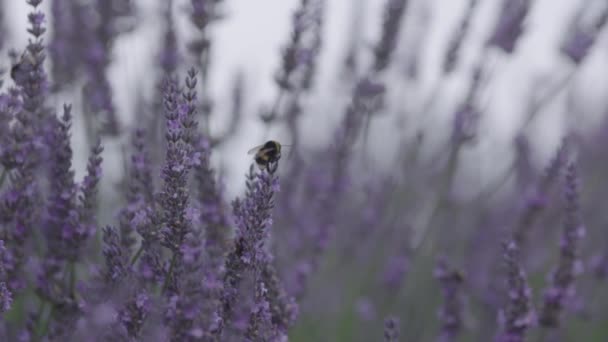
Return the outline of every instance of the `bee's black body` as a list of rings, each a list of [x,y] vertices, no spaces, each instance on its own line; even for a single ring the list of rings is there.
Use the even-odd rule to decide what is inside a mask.
[[[277,169],[279,160],[281,156],[281,144],[275,141],[271,140],[262,145],[255,149],[256,153],[254,159],[257,165],[262,169],[266,168],[269,172],[273,173]]]

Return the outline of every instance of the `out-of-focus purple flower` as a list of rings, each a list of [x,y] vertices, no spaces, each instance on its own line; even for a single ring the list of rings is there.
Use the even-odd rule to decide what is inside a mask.
[[[310,39],[309,47],[301,52],[300,58],[302,62],[306,67],[303,72],[302,87],[303,90],[310,90],[313,85],[316,73],[319,57],[323,44],[322,35],[324,26],[325,0],[320,0],[313,4],[310,10],[312,19]]]
[[[384,326],[384,341],[387,342],[398,342],[400,334],[399,329],[399,320],[395,317],[389,317],[385,319]]]
[[[496,337],[496,342],[521,342],[525,341],[526,330],[536,323],[536,317],[532,307],[531,294],[531,290],[528,286],[525,273],[519,262],[518,247],[514,241],[510,241],[503,244],[503,256],[507,273],[507,284],[508,298],[506,306],[501,315],[503,326],[503,330],[500,335]]]
[[[283,48],[282,57],[282,62],[280,70],[277,73],[274,80],[282,91],[289,91],[294,88],[294,81],[291,80],[297,69],[300,64],[300,53],[303,36],[305,35],[310,24],[307,16],[311,1],[309,0],[301,0],[299,6],[292,16],[292,30],[290,34],[290,42]]]
[[[111,27],[112,23],[104,20],[103,11],[106,5],[102,4],[107,1],[98,1],[95,3],[83,3],[76,7],[76,16],[79,21],[77,26],[81,28],[80,33],[82,37],[82,41],[87,43],[83,48],[84,67],[86,74],[86,83],[83,89],[85,99],[87,102],[87,111],[92,113],[94,119],[102,124],[100,132],[104,134],[114,135],[118,133],[120,129],[113,102],[112,90],[109,83],[106,73],[110,63],[109,50],[112,42],[107,30]]]
[[[127,264],[126,255],[123,254],[123,249],[120,244],[120,237],[117,231],[114,227],[107,227],[103,229],[103,253],[106,265],[105,275],[105,279],[108,284],[113,284],[118,282],[123,279],[126,274]]]
[[[7,29],[5,25],[6,21],[4,6],[0,6],[0,22],[3,24],[0,27],[2,33],[0,33],[0,49],[2,49],[6,40],[5,32],[7,32],[6,29]],[[1,1],[2,5],[4,4],[3,0],[2,2]]]
[[[470,103],[465,103],[459,107],[454,116],[453,129],[453,141],[459,144],[475,141],[477,134],[477,130],[480,114],[474,105]]]
[[[365,297],[361,297],[356,301],[355,308],[356,313],[359,319],[366,321],[371,321],[375,319],[377,314],[375,305],[369,298]]]
[[[460,146],[467,143],[474,143],[476,139],[481,113],[477,106],[477,98],[479,94],[479,90],[483,80],[484,72],[483,66],[478,64],[474,68],[472,72],[470,85],[467,91],[466,98],[462,104],[457,109],[454,116],[452,131],[452,139],[456,146]]]
[[[73,154],[70,145],[70,133],[72,117],[71,112],[71,106],[65,104],[62,120],[56,120],[53,126],[50,139],[51,154],[49,179],[50,185],[48,203],[47,220],[45,231],[50,254],[59,260],[69,260],[73,261],[77,260],[80,240],[76,237],[79,231],[79,219],[76,201],[77,189],[74,179],[74,173],[71,162]]]
[[[595,20],[592,24],[585,26],[579,15],[575,16],[571,23],[566,36],[560,48],[560,52],[572,62],[576,65],[580,65],[584,60],[588,53],[595,43],[600,32],[608,21],[608,8],[606,8]]]
[[[87,165],[87,172],[80,186],[81,193],[79,197],[80,203],[79,209],[80,225],[80,240],[83,241],[93,233],[96,227],[95,219],[95,215],[97,208],[97,203],[98,185],[101,179],[102,173],[101,164],[103,160],[101,156],[104,147],[101,144],[101,140],[97,140],[96,144],[91,149]]]
[[[566,162],[566,157],[568,145],[566,140],[563,140],[555,155],[545,169],[544,173],[541,178],[537,183],[532,193],[527,195],[522,209],[517,221],[513,234],[514,240],[518,244],[518,248],[523,248],[526,242],[526,238],[529,234],[529,231],[538,217],[539,213],[545,209],[551,188],[557,179]]]
[[[503,0],[499,15],[492,33],[487,43],[488,45],[497,47],[498,48],[509,54],[513,53],[517,42],[524,30],[524,26],[526,18],[530,10],[532,0]]]
[[[78,30],[76,26],[76,20],[74,16],[74,5],[66,0],[51,0],[51,6],[53,35],[49,47],[49,52],[52,62],[51,75],[54,83],[53,87],[57,89],[67,85],[76,79],[78,68],[80,64],[79,55],[80,52],[76,44],[78,35]]]
[[[373,69],[376,73],[384,70],[389,66],[391,58],[396,46],[402,24],[402,20],[405,14],[407,8],[408,2],[407,0],[387,0],[385,5],[381,36],[374,48],[374,56]]]
[[[174,25],[172,8],[173,6],[173,1],[166,1],[166,7],[163,14],[166,27],[163,40],[163,45],[158,60],[163,72],[164,76],[175,74],[180,61],[179,50],[177,46],[177,38]]]
[[[564,194],[566,203],[565,210],[564,228],[560,245],[560,256],[557,268],[552,274],[549,287],[545,291],[543,304],[539,319],[539,322],[543,327],[552,328],[560,326],[560,317],[566,302],[574,295],[575,290],[574,283],[576,276],[582,272],[583,264],[578,258],[580,245],[580,241],[585,235],[585,229],[581,217],[579,203],[579,193],[578,176],[575,164],[571,163],[567,166],[565,179]]]
[[[527,138],[523,134],[519,134],[516,138],[514,142],[515,146],[515,153],[516,153],[514,165],[515,171],[516,182],[520,190],[525,188],[525,187],[533,177],[534,172],[532,163],[531,156],[530,144]]]
[[[479,0],[469,0],[465,13],[461,20],[457,29],[452,34],[449,41],[446,53],[443,62],[443,70],[444,74],[448,74],[452,72],[458,63],[460,56],[460,52],[463,42],[468,34],[470,29],[471,22],[479,3]]]
[[[298,109],[302,94],[310,90],[312,86],[322,42],[321,33],[323,25],[324,7],[324,0],[301,0],[299,6],[293,13],[290,37],[282,52],[281,65],[275,74],[274,79],[279,89],[276,95],[272,108],[262,111],[260,116],[263,122],[268,124],[280,117],[286,119],[290,127],[290,132],[298,134],[292,128],[300,113]]]
[[[189,47],[194,56],[202,63],[201,59],[205,58],[204,54],[206,54],[207,50],[210,46],[210,42],[207,33],[207,29],[210,24],[222,18],[222,16],[219,10],[223,0],[191,0],[192,10],[190,17],[191,21],[200,32],[200,38],[192,43],[191,43]]]
[[[13,134],[19,131],[14,128],[23,128],[22,125],[13,126],[11,130],[11,123],[22,110],[22,102],[20,96],[20,91],[16,88],[10,88],[7,94],[0,95],[0,163],[3,167],[4,171],[4,180],[6,180],[8,170],[14,168],[23,161],[24,156],[22,152],[16,142],[22,139],[14,139]]]
[[[4,240],[0,240],[0,313],[10,310],[12,302],[12,293],[8,287],[7,284],[8,279],[7,278],[8,274],[7,269],[7,261],[11,262],[10,261],[11,256],[7,249],[5,245]]]
[[[232,230],[228,217],[228,211],[224,202],[223,197],[222,190],[216,179],[216,175],[210,164],[210,147],[205,138],[201,137],[196,149],[200,154],[200,163],[194,167],[194,173],[197,189],[197,197],[200,207],[200,220],[203,227],[204,227],[205,243],[206,264],[211,273],[219,276],[224,264],[224,259],[229,250]]]
[[[196,39],[188,44],[188,50],[192,55],[198,70],[201,72],[201,83],[206,92],[201,94],[199,109],[205,123],[205,128],[209,133],[209,119],[212,113],[214,103],[212,98],[207,94],[209,69],[211,64],[211,51],[212,41],[210,37],[209,27],[216,21],[224,17],[220,9],[224,0],[191,0],[192,10],[190,15],[190,19],[198,31],[196,35]]]
[[[390,258],[386,266],[383,276],[383,283],[386,287],[392,291],[395,291],[400,288],[404,281],[408,270],[410,266],[410,261],[408,256],[403,252],[399,252]]]
[[[137,292],[134,298],[130,299],[127,303],[124,308],[119,311],[118,315],[118,319],[128,332],[129,336],[132,338],[139,338],[140,336],[143,325],[149,313],[151,304],[151,300],[145,290],[142,290]]]
[[[12,302],[13,300],[11,291],[8,288],[6,282],[2,281],[1,283],[0,281],[0,313],[3,313],[11,309]]]
[[[455,341],[459,334],[462,328],[462,315],[463,307],[461,290],[464,279],[460,271],[452,269],[448,266],[447,261],[444,257],[440,257],[434,272],[434,276],[440,282],[444,302],[438,313],[441,324],[441,329],[439,337],[439,341],[446,342]]]
[[[119,212],[120,245],[130,254],[136,242],[134,234],[137,225],[133,221],[137,212],[143,206],[151,204],[153,200],[154,187],[150,162],[145,141],[146,135],[143,130],[137,129],[134,133],[132,141],[133,150],[128,168],[129,174],[126,180],[126,189],[125,193],[126,203],[125,207]]]

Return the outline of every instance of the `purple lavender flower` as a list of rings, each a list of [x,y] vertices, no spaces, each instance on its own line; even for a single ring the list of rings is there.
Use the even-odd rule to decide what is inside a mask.
[[[22,163],[23,153],[19,152],[20,147],[16,144],[17,140],[23,140],[21,139],[14,139],[13,134],[18,131],[15,129],[24,127],[19,123],[11,129],[11,122],[22,110],[22,102],[20,98],[20,91],[15,88],[10,88],[7,94],[0,95],[0,164],[2,164],[4,177],[2,183],[5,180],[8,174],[8,170],[15,168],[18,164]],[[25,116],[21,115],[21,119]],[[3,185],[0,182],[0,187]]]
[[[174,74],[176,72],[180,59],[173,19],[173,13],[172,9],[173,5],[173,1],[167,1],[167,6],[163,13],[166,25],[163,42],[163,46],[158,59],[164,75],[163,77]]]
[[[575,17],[570,25],[570,29],[560,48],[560,52],[572,62],[576,65],[580,65],[584,60],[588,54],[589,51],[595,43],[599,34],[608,21],[608,7],[600,15],[593,24],[589,25],[591,27],[585,27],[581,20],[580,14]]]
[[[256,277],[255,294],[254,298],[255,302],[250,314],[245,334],[246,341],[251,342],[264,340],[278,340],[275,332],[273,332],[270,323],[271,319],[270,310],[270,305],[266,298],[267,290],[264,283],[260,278],[258,274]]]
[[[469,0],[465,13],[461,20],[457,29],[453,32],[448,44],[448,47],[443,62],[443,70],[444,74],[448,74],[452,72],[459,61],[462,44],[469,32],[471,24],[475,11],[479,4],[479,0]]]
[[[518,248],[524,248],[528,232],[538,218],[540,212],[544,210],[547,204],[548,193],[558,177],[565,163],[568,145],[565,139],[558,149],[555,155],[545,169],[544,173],[533,191],[525,200],[524,206],[516,224],[513,234],[515,242],[518,244]]]
[[[150,162],[146,147],[145,134],[143,130],[137,129],[134,133],[132,141],[133,151],[129,168],[129,175],[126,181],[126,189],[125,194],[126,204],[119,214],[120,244],[124,250],[130,254],[136,242],[134,234],[135,228],[133,221],[138,210],[143,206],[151,204],[153,200],[154,186],[152,179],[152,172],[150,168]]]
[[[400,333],[399,332],[399,321],[397,318],[393,317],[387,317],[389,318],[385,319],[384,326],[384,341],[387,342],[398,342]]]
[[[576,276],[582,272],[582,263],[578,258],[580,244],[580,240],[585,236],[585,229],[581,217],[579,203],[579,193],[578,176],[575,164],[571,163],[567,166],[566,173],[564,193],[566,203],[565,210],[564,229],[560,246],[560,256],[557,268],[553,273],[551,277],[551,283],[545,292],[543,304],[539,319],[539,322],[543,327],[552,328],[560,326],[560,317],[567,300],[573,296],[575,291],[574,282]]]
[[[164,182],[163,190],[159,195],[159,200],[163,210],[161,231],[162,237],[161,243],[173,252],[176,258],[180,252],[180,248],[184,240],[185,235],[190,231],[190,223],[187,219],[186,214],[189,198],[187,188],[187,177],[191,165],[189,160],[192,147],[183,140],[186,134],[183,124],[184,120],[187,116],[187,109],[179,103],[176,81],[168,80],[165,85],[164,94],[164,101],[167,130],[165,135],[167,142],[166,162],[163,168],[161,177]]]
[[[303,38],[309,26],[307,14],[311,1],[309,0],[301,0],[298,8],[294,13],[292,19],[292,29],[289,42],[283,50],[282,57],[282,64],[280,69],[275,76],[275,81],[282,92],[283,91],[289,91],[295,87],[294,83],[291,79],[300,64],[299,56]]]
[[[28,20],[31,26],[27,31],[32,35],[34,39],[29,41],[28,45],[22,59],[18,65],[18,68],[23,68],[24,75],[22,81],[16,83],[22,88],[23,94],[23,108],[34,116],[38,120],[32,124],[40,131],[45,118],[48,116],[48,111],[43,108],[45,96],[48,90],[48,82],[44,67],[45,56],[42,35],[47,31],[43,24],[45,20],[45,15],[37,8],[43,0],[28,0],[27,3],[33,7],[33,11],[28,16]]]
[[[439,281],[444,299],[444,303],[438,313],[441,324],[441,330],[439,340],[443,342],[455,341],[462,328],[462,313],[463,307],[461,289],[464,280],[462,275],[459,271],[452,269],[448,266],[447,261],[443,256],[438,261],[437,266],[434,272],[435,278]]]
[[[97,203],[98,185],[101,179],[102,172],[101,165],[103,160],[101,156],[104,147],[101,144],[101,140],[97,140],[97,142],[91,149],[91,153],[88,160],[87,167],[87,172],[80,186],[81,193],[79,197],[80,204],[79,209],[80,226],[78,234],[81,235],[77,238],[81,241],[86,240],[94,231],[96,227],[95,220],[95,215],[97,208]]]
[[[12,293],[8,287],[7,284],[8,279],[7,278],[8,274],[7,269],[7,262],[10,262],[11,255],[7,249],[3,240],[0,240],[0,313],[10,310],[12,302]]]
[[[12,302],[13,300],[11,291],[8,288],[6,282],[2,281],[1,283],[0,281],[0,313],[3,313],[11,309]]]
[[[279,88],[272,106],[267,112],[262,112],[261,119],[266,123],[270,123],[279,117],[286,117],[288,123],[293,124],[300,113],[299,108],[300,96],[311,89],[321,46],[321,39],[320,35],[323,23],[324,1],[320,0],[301,0],[299,6],[294,12],[292,18],[292,23],[289,41],[283,49],[282,54],[281,65],[274,78],[275,82]]]
[[[214,332],[216,336],[220,337],[225,326],[230,323],[234,313],[234,307],[238,297],[238,289],[243,279],[245,270],[255,270],[259,276],[256,282],[258,287],[264,281],[261,273],[268,256],[264,245],[267,238],[269,227],[271,223],[271,212],[274,207],[274,194],[278,187],[278,178],[264,170],[256,174],[254,165],[251,165],[247,179],[247,191],[244,200],[237,199],[233,204],[236,223],[239,228],[233,249],[227,256],[223,283],[224,283],[218,315],[219,319],[217,328]]]
[[[391,57],[395,49],[401,26],[403,17],[404,17],[408,2],[407,0],[387,0],[384,10],[384,13],[381,36],[378,42],[374,48],[374,60],[373,69],[375,73],[380,72],[386,69],[390,63]]]
[[[493,31],[487,43],[488,45],[497,47],[498,48],[509,54],[513,53],[517,42],[524,30],[524,23],[531,7],[531,0],[503,0],[501,9]]]
[[[222,18],[221,7],[223,0],[191,0],[192,10],[190,17],[191,21],[198,31],[197,38],[188,45],[188,49],[193,56],[198,70],[201,72],[201,83],[204,89],[208,88],[208,80],[209,70],[211,63],[211,51],[212,41],[209,34],[209,27],[216,21]],[[204,120],[207,133],[209,133],[209,122],[213,107],[213,100],[205,91],[201,96],[199,108]]]
[[[222,18],[219,8],[224,0],[191,0],[192,10],[190,17],[191,21],[200,32],[199,39],[193,42],[189,47],[196,59],[203,64],[205,63],[204,59],[208,53],[208,50],[210,46],[210,42],[207,36],[207,29],[210,24]]]
[[[78,35],[78,30],[76,26],[76,20],[74,16],[74,7],[69,1],[63,0],[52,0],[51,7],[53,30],[53,34],[51,42],[49,46],[49,52],[52,62],[52,66],[51,73],[54,84],[54,88],[60,88],[67,85],[76,79],[79,64],[79,50],[75,42]]]
[[[74,261],[78,258],[79,240],[76,236],[78,232],[79,219],[76,203],[77,187],[74,181],[74,173],[71,162],[73,154],[70,146],[71,112],[71,106],[65,105],[62,119],[56,121],[53,128],[50,147],[52,151],[50,173],[49,178],[51,182],[49,192],[47,220],[45,231],[50,253],[59,260],[69,260]]]
[[[128,332],[129,336],[133,338],[139,338],[141,334],[143,325],[150,311],[151,301],[145,290],[141,290],[130,300],[129,300],[123,309],[118,312],[118,319]]]
[[[504,325],[502,333],[497,337],[496,341],[507,342],[521,342],[525,341],[525,334],[527,329],[534,324],[536,318],[532,307],[531,296],[531,290],[528,286],[524,271],[519,263],[518,248],[514,241],[510,241],[503,244],[503,256],[507,271],[508,297],[506,308],[502,314],[504,321]]]
[[[102,11],[107,8],[103,1],[98,1],[94,4],[80,4],[77,8],[77,12],[76,16],[79,20],[77,27],[81,27],[82,42],[87,42],[83,52],[84,66],[86,74],[86,83],[83,89],[84,95],[87,102],[87,114],[91,114],[98,121],[102,123],[101,133],[105,134],[116,135],[119,131],[119,123],[115,111],[111,88],[106,73],[107,68],[110,63],[110,59],[107,47],[111,42],[111,36],[108,31],[112,24],[106,21],[102,21],[106,12]],[[93,128],[89,126],[89,131]]]
[[[106,265],[105,276],[105,281],[109,284],[116,283],[123,279],[127,272],[127,264],[126,255],[123,254],[123,249],[120,244],[120,237],[117,231],[114,227],[107,227],[103,229],[103,253]]]

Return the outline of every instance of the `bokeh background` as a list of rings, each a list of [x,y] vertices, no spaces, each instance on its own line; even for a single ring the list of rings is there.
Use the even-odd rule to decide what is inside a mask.
[[[282,191],[277,198],[271,244],[281,278],[300,304],[299,318],[290,333],[292,341],[381,341],[384,319],[390,316],[398,317],[403,341],[451,341],[451,327],[445,303],[456,297],[458,335],[462,341],[490,341],[501,328],[506,300],[501,242],[514,229],[524,229],[528,243],[521,246],[523,267],[528,275],[533,306],[541,308],[545,289],[551,285],[551,272],[558,263],[564,210],[563,159],[575,159],[581,182],[580,212],[588,232],[576,255],[585,270],[578,274],[577,293],[567,299],[565,324],[547,333],[532,323],[531,338],[550,341],[608,341],[608,299],[603,288],[608,259],[606,217],[602,212],[606,187],[606,135],[608,47],[604,26],[590,34],[594,39],[584,59],[575,61],[560,49],[579,25],[584,28],[605,19],[608,7],[604,0],[511,0],[531,4],[512,52],[488,43],[496,24],[509,15],[503,0],[409,0],[389,67],[381,75],[383,105],[369,120],[369,129],[352,141],[344,184],[327,186],[316,173],[331,164],[333,147],[355,87],[373,60],[372,50],[379,39],[387,0],[332,0],[323,2],[322,44],[313,87],[302,100],[299,153],[293,158],[286,147],[281,163]],[[230,133],[213,148],[213,163],[226,190],[226,202],[244,192],[244,176],[252,161],[247,150],[272,138],[288,145],[294,140],[284,122],[265,123],[260,114],[274,102],[278,91],[274,76],[281,67],[281,50],[289,43],[293,12],[301,5],[299,0],[224,0],[220,6],[222,17],[209,28],[212,44],[208,82],[201,92],[215,103],[206,131],[212,136]],[[114,221],[121,197],[117,187],[124,175],[124,151],[130,140],[130,130],[142,126],[141,111],[153,111],[160,72],[158,61],[167,28],[166,1],[133,0],[134,10],[119,23],[125,27],[112,44],[107,74],[118,119],[126,134],[104,137],[104,175],[99,220],[104,224]],[[1,64],[10,69],[9,50],[22,51],[27,43],[25,1],[3,0]],[[185,47],[197,34],[188,17],[189,1],[179,1],[171,6],[179,56],[178,72],[182,75],[195,63]],[[75,115],[72,139],[75,155],[74,166],[78,179],[84,174],[89,146],[84,112]],[[449,45],[473,2],[476,6],[470,17],[470,29],[462,38],[454,70],[445,73],[444,65]],[[57,109],[65,102],[83,105],[79,80],[50,97]],[[233,87],[238,76],[243,80],[241,118],[233,123]],[[437,259],[447,261],[445,274],[461,273],[464,281],[455,281],[457,296],[450,289],[450,279],[437,272]],[[473,101],[466,100],[479,67],[483,73]],[[475,106],[475,118],[460,117],[462,104]],[[572,41],[583,50],[588,37],[578,37]],[[48,42],[53,40],[53,16],[49,16]],[[355,67],[346,64],[349,56],[355,56]],[[50,0],[44,2],[45,13],[50,13]]]
[[[213,63],[208,91],[217,101],[218,110],[225,113],[229,104],[231,84],[237,72],[244,73],[247,94],[245,116],[239,127],[239,134],[217,153],[218,163],[226,163],[229,176],[237,178],[242,174],[231,170],[244,170],[249,162],[244,152],[261,142],[265,136],[290,141],[279,129],[273,128],[267,135],[257,115],[260,106],[271,102],[276,91],[273,76],[280,64],[280,52],[288,38],[291,14],[297,6],[298,0],[265,0],[261,1],[235,0],[225,2],[221,8],[226,17],[211,28],[213,36]],[[500,15],[501,1],[488,0],[480,1],[468,35],[463,42],[459,66],[449,78],[441,77],[441,67],[449,39],[465,13],[468,0],[440,1],[413,0],[409,2],[410,9],[391,70],[391,75],[400,86],[395,91],[395,105],[402,109],[380,122],[376,130],[392,129],[398,117],[407,118],[409,125],[399,125],[398,135],[418,129],[420,121],[428,120],[412,113],[423,106],[435,89],[439,78],[444,85],[433,101],[433,119],[445,130],[449,125],[454,105],[466,90],[471,71],[487,40],[492,26]],[[551,0],[537,0],[526,20],[526,30],[518,42],[516,52],[508,57],[496,51],[491,57],[495,72],[492,76],[491,87],[484,89],[484,99],[491,111],[483,116],[484,135],[478,146],[479,164],[488,178],[494,174],[496,163],[505,163],[512,151],[506,147],[504,157],[497,162],[492,151],[510,144],[522,121],[526,99],[535,91],[545,91],[568,75],[573,67],[559,52],[559,47],[568,31],[568,22],[585,6],[587,16],[602,10],[602,1]],[[379,34],[384,2],[380,0],[336,0],[325,4],[324,41],[314,99],[309,105],[315,111],[323,112],[323,119],[308,123],[306,144],[331,134],[331,130],[324,120],[337,120],[341,113],[340,104],[334,96],[348,47],[354,40],[362,50],[370,46]],[[133,125],[136,98],[133,93],[144,92],[151,96],[153,85],[145,81],[153,67],[162,45],[164,1],[133,1],[137,9],[133,21],[134,29],[119,36],[111,49],[112,61],[108,68],[108,74],[121,122],[129,126]],[[537,158],[547,158],[560,139],[566,121],[570,120],[583,129],[593,127],[601,115],[606,81],[601,76],[606,69],[606,49],[601,48],[606,39],[600,33],[596,48],[592,49],[573,80],[547,107],[534,123],[530,137],[537,149]],[[28,7],[24,1],[4,1],[3,27],[6,33],[3,49],[23,50],[27,43],[26,18]],[[187,0],[175,0],[174,15],[179,34],[178,38],[184,45],[195,33],[187,19]],[[564,108],[567,92],[575,92],[578,103],[585,109],[571,114]],[[374,148],[383,151],[377,155],[390,159],[396,145],[374,140]],[[212,119],[213,129],[220,130],[227,125],[227,115],[215,115]],[[78,149],[77,171],[83,172],[86,149]],[[407,78],[408,69],[412,63],[417,63],[417,78],[412,81]],[[230,194],[237,194],[238,182],[227,182]],[[4,53],[4,66],[11,64]],[[48,10],[50,1],[42,4]],[[187,69],[189,60],[181,66]]]

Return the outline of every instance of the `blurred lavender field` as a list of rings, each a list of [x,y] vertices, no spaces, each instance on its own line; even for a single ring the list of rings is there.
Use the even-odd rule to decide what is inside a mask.
[[[608,341],[608,297],[604,291],[608,274],[608,238],[601,194],[608,188],[601,175],[608,171],[604,147],[608,143],[606,90],[608,5],[604,1],[492,0],[427,1],[423,0],[191,0],[169,1],[89,0],[0,1],[2,82],[0,90],[0,341],[594,341]],[[257,152],[257,164],[247,150],[268,140],[280,141],[283,149]]]

